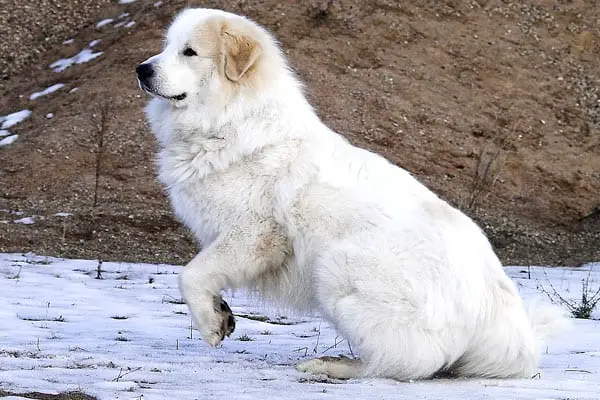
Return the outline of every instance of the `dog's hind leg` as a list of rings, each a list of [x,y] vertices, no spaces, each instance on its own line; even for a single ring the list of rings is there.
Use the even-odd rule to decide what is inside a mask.
[[[333,379],[351,379],[363,376],[363,365],[361,361],[357,359],[352,359],[344,356],[336,357],[327,356],[323,357],[310,359],[299,363],[296,367],[297,370],[301,372],[306,372],[314,374],[324,374]]]
[[[412,288],[420,288],[421,282],[414,282],[406,277],[404,265],[388,268],[389,260],[395,261],[396,255],[365,240],[359,245],[345,242],[320,255],[315,263],[316,299],[324,316],[351,345],[361,359],[361,364],[354,364],[352,368],[346,368],[347,362],[342,363],[343,367],[326,362],[321,365],[315,362],[304,367],[334,375],[337,367],[349,376],[393,378],[399,380],[407,380],[428,378],[443,370],[464,353],[469,332],[463,334],[462,324],[453,325],[446,323],[447,313],[443,310],[430,312],[430,308],[425,307],[425,300]]]

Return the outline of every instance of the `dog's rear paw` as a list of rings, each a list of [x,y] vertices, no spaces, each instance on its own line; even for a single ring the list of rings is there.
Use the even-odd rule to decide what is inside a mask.
[[[322,372],[324,361],[319,358],[315,358],[299,362],[296,366],[296,370],[300,372],[310,373],[314,374],[318,374]]]
[[[343,356],[339,357],[334,357],[326,356],[307,360],[297,364],[296,369],[301,372],[305,372],[317,375],[323,374],[335,379],[348,379],[357,378],[362,376],[362,364],[360,360],[347,358]]]

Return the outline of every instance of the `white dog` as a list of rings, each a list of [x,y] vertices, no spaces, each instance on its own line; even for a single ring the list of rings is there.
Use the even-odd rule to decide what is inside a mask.
[[[159,178],[166,187],[176,214],[196,235],[204,249],[186,266],[180,277],[180,289],[205,342],[214,347],[234,329],[234,319],[219,292],[227,288],[257,289],[265,296],[298,309],[317,308],[360,354],[360,359],[326,357],[301,362],[297,369],[338,378],[377,376],[405,380],[431,377],[438,373],[487,377],[525,377],[535,373],[541,342],[560,318],[551,307],[538,308],[528,315],[513,282],[508,278],[482,231],[465,215],[448,205],[406,172],[373,153],[353,146],[321,122],[303,95],[302,86],[290,70],[278,44],[266,30],[246,18],[218,10],[190,9],[181,12],[168,31],[163,51],[136,67],[141,87],[154,96],[147,109],[148,119],[161,148],[158,158]]]

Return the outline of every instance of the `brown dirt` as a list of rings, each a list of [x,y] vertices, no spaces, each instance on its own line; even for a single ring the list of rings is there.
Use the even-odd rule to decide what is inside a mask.
[[[0,390],[0,397],[11,396],[18,396],[24,398],[39,400],[96,400],[96,398],[85,394],[80,392],[67,392],[61,393],[56,395],[37,392],[21,393],[16,393]]]
[[[203,1],[172,0],[157,9],[150,0],[123,6],[112,4],[100,8],[81,30],[62,37],[53,36],[46,52],[27,58],[27,69],[9,73],[0,86],[0,115],[26,108],[33,110],[32,118],[10,129],[21,136],[14,144],[0,149],[0,209],[24,211],[25,215],[46,216],[32,225],[15,224],[16,214],[0,213],[0,251],[33,251],[49,255],[143,261],[185,263],[196,251],[193,239],[174,218],[154,176],[153,156],[156,146],[145,124],[142,109],[148,98],[138,90],[133,70],[137,63],[160,50],[162,32],[176,11],[189,4],[217,7],[247,15],[270,28],[282,42],[291,63],[307,86],[307,94],[325,122],[357,144],[380,153],[409,170],[437,192],[480,222],[505,263],[538,264],[573,264],[600,259],[600,7],[583,0],[515,2],[496,0],[458,1],[315,0],[306,2],[265,0]],[[105,53],[92,62],[54,73],[46,66],[60,57],[71,56],[95,39],[103,39],[97,48]],[[126,10],[137,23],[132,28],[94,27],[98,19],[117,16]],[[107,104],[97,204],[93,206],[99,134],[103,104]],[[31,102],[27,95],[57,82],[66,83],[66,89]],[[73,217],[54,217],[56,212],[72,212]],[[75,37],[72,45],[62,45],[62,40]],[[6,54],[1,55],[0,66],[6,65]],[[56,115],[51,119],[44,118],[49,111]]]
[[[0,51],[2,55],[0,62],[0,79],[6,80],[29,64],[38,61],[54,45],[63,41],[83,27],[89,26],[99,16],[106,12],[106,7],[110,4],[110,0],[72,0],[66,1],[44,0],[19,0],[17,5],[15,0],[0,0],[0,37],[10,39],[0,41]]]

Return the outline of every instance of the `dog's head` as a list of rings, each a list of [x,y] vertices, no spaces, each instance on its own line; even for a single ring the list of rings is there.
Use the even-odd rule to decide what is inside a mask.
[[[136,70],[140,87],[152,95],[166,100],[176,107],[183,107],[199,103],[204,104],[215,101],[215,95],[222,96],[240,87],[256,85],[266,73],[261,67],[266,52],[279,52],[269,34],[257,25],[243,17],[218,10],[206,9],[187,9],[179,14],[167,32],[163,51],[138,65]]]

